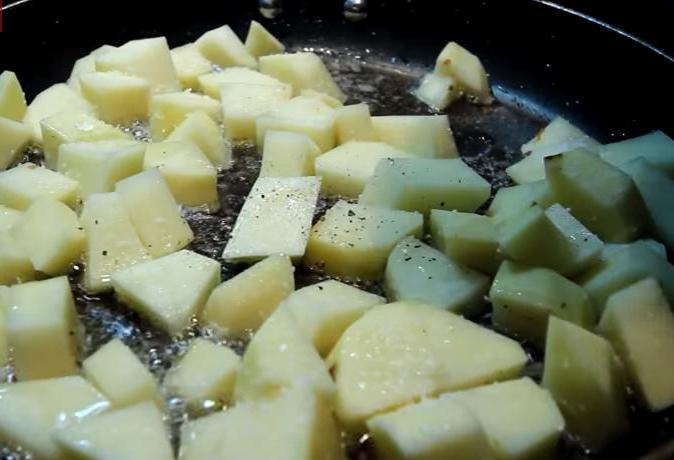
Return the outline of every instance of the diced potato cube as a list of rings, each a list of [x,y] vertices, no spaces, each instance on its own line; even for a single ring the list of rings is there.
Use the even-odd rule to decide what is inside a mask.
[[[148,81],[142,78],[114,71],[109,72],[96,72],[84,74],[80,78],[80,90],[82,95],[96,107],[98,116],[101,120],[113,124],[126,124],[147,118],[150,93],[150,85]]]
[[[322,216],[320,220],[312,228],[304,261],[305,265],[333,276],[352,278],[377,279],[383,276],[387,258],[397,243],[408,235],[421,236],[423,225],[423,217],[418,213],[365,206],[340,200]]]
[[[240,335],[249,330],[256,330],[276,308],[282,300],[288,296],[294,289],[294,269],[288,257],[278,255],[269,257],[256,264],[234,277],[224,282],[213,290],[200,317],[203,322],[216,326],[229,335]]]
[[[26,113],[27,107],[24,93],[15,73],[10,71],[3,71],[0,75],[0,117],[5,118],[19,122],[22,121]]]
[[[106,140],[132,140],[131,136],[118,128],[108,124],[90,115],[81,112],[68,110],[54,115],[41,121],[44,153],[47,166],[55,170],[58,164],[58,153],[60,145],[68,143],[81,142],[90,142]]]
[[[0,204],[19,210],[25,210],[34,202],[42,198],[51,198],[59,200],[71,207],[75,206],[78,195],[78,183],[68,177],[32,163],[24,163],[0,173]]]
[[[96,58],[101,55],[109,51],[116,49],[116,47],[108,45],[103,45],[85,56],[77,60],[74,64],[69,78],[66,83],[76,92],[80,94],[80,77],[88,73],[96,72]]]
[[[240,366],[240,357],[231,349],[200,338],[196,338],[191,343],[188,349],[176,364],[169,371],[164,380],[164,385],[169,394],[178,396],[186,400],[188,404],[194,407],[206,401],[218,402],[223,405],[229,403],[232,399],[235,384]]]
[[[0,231],[0,267],[3,267],[0,271],[0,285],[10,285],[20,283],[34,279],[36,274],[28,254],[19,246],[9,231]]]
[[[70,286],[66,277],[59,277],[43,281],[36,281],[13,286],[10,293],[8,308],[5,311],[8,343],[10,344],[15,374],[19,381],[56,377],[77,373],[77,318]]]
[[[489,198],[491,191],[490,184],[460,159],[399,158],[380,160],[372,177],[368,182],[359,199],[362,204],[415,211],[428,215],[431,209],[445,209],[472,212],[479,208]]]
[[[259,61],[260,71],[277,79],[292,85],[294,95],[298,95],[302,89],[312,89],[329,95],[341,101],[346,100],[346,96],[337,85],[324,63],[318,55],[308,52],[299,52],[287,54],[277,54],[260,57]]]
[[[552,316],[561,318],[591,330],[596,323],[594,311],[588,295],[580,286],[549,269],[523,266],[505,260],[497,273],[489,293],[489,298],[493,305],[492,322],[495,328],[515,337],[526,340],[541,348],[544,346],[548,321]]]
[[[434,244],[451,259],[465,266],[485,273],[492,274],[497,270],[499,264],[498,247],[498,233],[493,219],[487,216],[462,212],[433,209],[430,215],[430,230]]]
[[[342,101],[330,95],[323,92],[312,89],[302,89],[299,94],[300,96],[304,96],[317,99],[330,107],[334,109],[338,109],[344,106]]]
[[[208,73],[198,77],[199,87],[201,92],[213,98],[220,98],[220,88],[225,84],[230,84],[275,85],[286,88],[291,86],[270,76],[248,68],[242,67],[230,67],[221,71]]]
[[[113,191],[116,183],[120,180],[138,173],[142,171],[145,144],[130,140],[116,140],[111,141],[82,142],[63,144],[59,147],[58,164],[57,170],[61,173],[79,183],[80,198],[85,199],[94,193],[107,192]]]
[[[149,144],[146,149],[143,166],[145,170],[156,168],[160,171],[177,202],[187,206],[204,206],[211,211],[219,209],[217,189],[217,171],[208,159],[194,143],[183,141],[175,142],[161,142]]]
[[[645,209],[638,190],[629,176],[617,168],[603,161],[596,155],[586,150],[580,149],[547,158],[545,162],[546,173],[553,197],[564,206],[589,229],[600,237],[603,241],[614,242],[628,242],[638,235],[645,220]]]
[[[18,159],[32,139],[32,131],[29,125],[6,118],[0,117],[0,171],[4,170]]]
[[[25,212],[12,229],[11,233],[15,241],[29,257],[34,268],[39,271],[54,276],[67,274],[74,263],[78,261],[84,250],[86,242],[86,235],[75,212],[59,201],[49,198],[44,198],[33,203]]]
[[[450,105],[462,95],[460,87],[456,80],[450,76],[432,73],[428,73],[422,79],[418,88],[414,91],[414,95],[420,100],[434,109],[439,110],[443,110]]]
[[[577,438],[584,447],[595,452],[601,450],[607,443],[621,434],[627,427],[627,409],[625,401],[626,394],[623,379],[611,345],[607,340],[573,324],[553,317],[549,322],[545,352],[544,373],[542,383],[550,392],[557,402],[566,422],[568,431]]]
[[[403,116],[380,116],[372,117],[373,128],[379,140],[416,156],[436,158],[457,158],[458,154],[448,117],[444,115],[433,115],[413,116],[405,115]]]
[[[265,138],[260,176],[283,177],[289,177],[310,176],[314,175],[314,163],[316,158],[320,153],[318,146],[306,135],[297,133],[281,131],[267,131]]]
[[[402,302],[373,307],[348,328],[327,359],[337,385],[337,416],[349,428],[360,428],[365,420],[376,414],[394,409],[422,398],[449,391],[472,387],[518,376],[527,360],[526,354],[518,343],[449,312],[423,304]]]
[[[320,177],[260,177],[255,183],[240,212],[223,253],[223,258],[227,260],[257,260],[267,256],[283,254],[293,258],[301,258],[305,253],[307,242],[320,187]]]
[[[130,407],[107,412],[100,415],[86,418],[81,423],[68,426],[55,432],[54,439],[65,451],[77,458],[92,460],[124,459],[129,460],[173,460],[174,456],[169,438],[169,434],[163,420],[162,415],[154,405],[147,402]]]
[[[82,362],[82,371],[85,377],[95,385],[108,399],[113,406],[117,408],[134,405],[146,401],[154,402],[160,408],[164,408],[164,401],[159,391],[158,385],[153,376],[145,366],[136,356],[133,351],[116,337],[105,344]]]
[[[267,55],[274,54],[279,54],[285,52],[285,46],[265,28],[258,22],[253,20],[250,24],[245,42],[245,47],[251,55],[257,58]]]
[[[335,280],[328,280],[323,282],[305,287],[290,294],[282,303],[283,307],[292,312],[300,328],[309,336],[318,352],[323,356],[327,355],[347,328],[373,306],[385,303],[385,299],[381,297]]]
[[[88,293],[96,293],[112,289],[111,276],[118,270],[150,258],[149,254],[139,237],[120,196],[116,192],[92,194],[85,202],[80,219],[86,233],[87,241],[85,252],[84,286]]]
[[[168,45],[165,37],[157,37],[130,41],[119,47],[108,51],[96,57],[96,71],[118,71],[146,79],[152,86],[153,92],[177,91],[180,87]]]
[[[340,435],[329,406],[321,397],[302,387],[287,390],[277,398],[270,401],[242,403],[226,411],[210,415],[184,424],[181,433],[180,460],[222,460],[229,459],[266,460],[270,459],[281,460],[346,460],[342,450]]]
[[[564,419],[549,392],[535,384],[529,377],[498,383],[464,391],[449,393],[440,398],[455,401],[469,410],[480,422],[497,458],[505,460],[524,460],[554,458],[557,443],[561,437],[565,424]]]
[[[624,364],[631,381],[641,399],[651,411],[658,411],[674,405],[674,368],[669,364],[674,348],[674,318],[670,306],[657,282],[652,279],[645,279],[615,293],[608,298],[606,308],[599,324],[598,331],[611,342]]]
[[[9,362],[9,355],[10,351],[7,333],[5,308],[7,310],[9,304],[10,288],[6,286],[0,286],[0,366],[6,366]]]
[[[619,167],[636,159],[641,157],[651,163],[657,168],[662,170],[671,176],[674,174],[674,140],[661,131],[654,131],[654,132],[641,136],[601,146],[599,153],[602,159],[608,163]]]
[[[199,111],[188,114],[183,121],[171,133],[165,140],[169,142],[186,141],[196,144],[209,159],[214,166],[219,169],[229,169],[232,161],[232,151],[230,143],[225,140],[219,126],[213,119],[203,112]]]
[[[192,319],[201,311],[213,289],[220,283],[220,264],[216,261],[188,250],[183,250],[157,259],[143,262],[119,270],[112,274],[112,284],[119,298],[129,306],[150,320],[157,326],[171,334],[177,334],[187,327]]]
[[[370,142],[352,141],[332,149],[315,159],[316,174],[322,177],[322,191],[329,195],[355,198],[361,193],[373,175],[380,160],[405,157],[411,157],[412,155],[380,142]]]
[[[605,243],[600,254],[600,260],[602,263],[608,261],[613,254],[615,254],[623,249],[631,246],[634,242],[632,243]],[[647,247],[666,260],[667,258],[667,248],[661,243],[653,239],[642,239],[634,241],[642,242]]]
[[[449,42],[443,49],[437,58],[435,68],[435,73],[440,75],[453,77],[461,87],[479,103],[488,104],[493,101],[490,90],[487,74],[479,58],[455,42]]]
[[[42,138],[41,121],[63,111],[76,111],[87,114],[93,115],[95,111],[94,107],[83,97],[69,86],[60,82],[50,87],[38,94],[28,106],[26,114],[24,118],[24,122],[31,126],[33,130],[34,140],[41,142]]]
[[[394,301],[418,301],[464,315],[472,315],[484,309],[484,297],[489,287],[488,277],[458,265],[444,254],[412,237],[408,237],[399,242],[390,254],[387,262],[385,278],[387,296]]]
[[[184,121],[188,114],[198,111],[203,111],[214,120],[219,122],[222,118],[222,108],[219,102],[214,99],[204,95],[188,92],[176,92],[153,95],[150,99],[149,106],[150,128],[153,141],[160,141],[166,138],[178,125]]]
[[[383,458],[393,460],[444,460],[449,458],[459,460],[489,460],[493,458],[490,446],[478,419],[458,402],[446,399],[435,399],[404,407],[394,412],[375,416],[366,423],[373,440],[376,451]]]
[[[248,140],[255,143],[256,137],[256,121],[259,116],[274,109],[282,102],[291,99],[291,90],[289,86],[248,84],[240,83],[226,83],[221,86],[220,98],[223,110],[223,120],[226,136],[230,139]]]
[[[377,136],[374,130],[369,108],[367,104],[362,103],[353,105],[341,107],[337,110],[335,123],[337,134],[337,141],[340,145],[350,141],[373,141],[377,140]]]
[[[23,212],[1,205],[0,206],[0,232],[5,232],[9,231],[12,227],[18,220],[22,213]]]
[[[194,236],[188,224],[181,216],[179,208],[166,182],[158,170],[149,170],[117,182],[115,189],[120,195],[135,227],[141,239],[152,257],[158,257],[172,253],[185,247],[193,240]]]
[[[64,421],[77,423],[106,410],[109,406],[108,401],[92,386],[79,376],[69,376],[60,378],[4,384],[0,386],[0,439],[19,445],[41,459],[66,460],[72,458],[59,447],[52,436],[55,429],[63,426]]]
[[[177,77],[179,80],[183,89],[199,90],[199,85],[198,77],[213,71],[213,64],[203,56],[194,43],[190,43],[171,50],[171,55]]]
[[[245,46],[228,25],[219,28],[211,30],[205,33],[195,42],[197,47],[204,57],[216,64],[223,67],[241,66],[253,68],[257,68],[257,62],[254,56],[247,50]]]
[[[546,208],[553,204],[554,200],[550,191],[548,184],[545,180],[541,180],[511,187],[505,187],[498,189],[486,214],[494,218],[495,221],[501,221],[509,217],[522,211],[531,206],[536,205]]]

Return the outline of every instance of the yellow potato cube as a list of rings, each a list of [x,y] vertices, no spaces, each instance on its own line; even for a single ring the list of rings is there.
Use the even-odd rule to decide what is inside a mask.
[[[220,66],[225,67],[241,66],[244,67],[257,68],[257,62],[254,56],[249,53],[245,46],[228,25],[219,28],[211,30],[203,34],[195,43],[202,55],[212,62]]]
[[[246,140],[256,142],[256,121],[259,116],[274,109],[282,102],[291,99],[291,90],[289,86],[234,83],[226,83],[221,86],[221,94],[220,98],[223,110],[223,120],[226,135],[230,139]]]
[[[184,121],[188,114],[198,111],[203,111],[214,120],[219,122],[222,118],[222,109],[220,103],[216,100],[205,95],[188,92],[174,92],[154,95],[150,98],[149,108],[150,130],[152,135],[153,141],[160,141],[166,138],[178,125]]]
[[[282,303],[282,307],[291,311],[301,329],[308,335],[320,355],[326,356],[334,346],[347,328],[373,306],[385,303],[386,299],[335,280],[330,280],[305,287],[290,294]]]
[[[329,402],[334,401],[335,385],[324,362],[295,320],[293,315],[287,309],[278,309],[265,322],[249,344],[243,357],[241,369],[235,386],[235,397],[237,401],[272,399],[276,397],[285,389],[300,385],[307,387]]]
[[[130,41],[119,47],[108,51],[96,57],[96,71],[117,71],[146,79],[151,85],[154,92],[177,91],[180,87],[167,42],[165,37],[158,37]]]
[[[57,444],[65,451],[76,458],[81,458],[91,460],[110,460],[114,459],[135,460],[173,460],[174,458],[168,432],[161,414],[153,404],[148,402],[129,407],[107,412],[96,416],[85,418],[80,422],[55,431],[54,438]]]
[[[147,401],[153,402],[160,408],[164,408],[164,401],[154,377],[129,347],[119,340],[115,338],[104,345],[82,362],[82,374],[102,392],[114,407],[118,408],[132,405]]]
[[[194,43],[190,43],[171,50],[171,55],[177,76],[183,89],[199,90],[199,86],[198,77],[212,71],[214,65],[200,53],[197,47]]]
[[[380,116],[372,117],[372,124],[378,139],[383,142],[416,156],[436,158],[457,158],[458,154],[448,117],[444,115],[428,115],[406,116]]]
[[[177,202],[187,206],[203,206],[212,211],[217,210],[219,206],[217,190],[217,171],[208,159],[194,143],[182,141],[175,142],[162,142],[149,144],[146,149],[143,166],[145,170],[156,168],[160,171]]]
[[[318,91],[311,89],[302,89],[299,94],[299,96],[305,96],[310,98],[314,98],[319,100],[333,109],[337,109],[344,106],[343,102],[340,100],[323,92]]]
[[[27,109],[25,96],[20,84],[15,73],[10,71],[5,71],[0,74],[0,117],[20,122],[24,117]]]
[[[88,293],[96,293],[112,289],[111,276],[118,270],[150,258],[149,254],[139,237],[120,196],[115,192],[93,194],[86,200],[80,218],[87,237],[87,243],[85,251],[85,262],[84,285]]]
[[[34,279],[36,275],[35,270],[27,253],[17,243],[9,231],[0,231],[0,266],[3,270],[0,270],[0,285],[10,285],[20,283]]]
[[[378,208],[338,201],[314,226],[311,231],[304,261],[305,265],[334,276],[350,278],[359,278],[374,279],[382,277],[388,256],[395,245],[408,235],[421,236],[423,225],[423,216],[418,213]]]
[[[149,319],[158,327],[172,334],[177,334],[187,327],[195,316],[200,312],[214,288],[220,283],[220,264],[216,261],[188,250],[183,250],[154,260],[147,261],[119,270],[112,274],[112,284],[119,298],[130,307]]]
[[[59,460],[68,460],[72,458],[59,447],[52,437],[54,430],[61,427],[66,423],[78,423],[108,409],[109,403],[96,389],[79,376],[71,376],[59,378],[6,384],[0,386],[0,439],[19,445],[40,459]]]
[[[220,71],[205,74],[198,77],[199,89],[206,95],[213,98],[220,98],[220,90],[222,85],[229,84],[273,85],[290,88],[291,86],[272,77],[251,69],[244,67],[230,67]]]
[[[59,201],[49,198],[45,198],[34,202],[25,212],[12,229],[11,233],[15,241],[29,257],[34,268],[39,271],[54,276],[67,274],[74,263],[78,261],[84,250],[86,242],[86,235],[75,212]]]
[[[94,107],[83,97],[68,85],[60,83],[50,87],[38,94],[28,106],[26,114],[23,121],[32,127],[34,140],[41,142],[42,138],[41,121],[63,111],[76,111],[87,114],[93,115],[95,111]]]
[[[231,144],[225,140],[220,128],[216,122],[204,112],[199,111],[188,114],[183,121],[171,133],[165,140],[169,142],[184,141],[192,142],[197,145],[215,167],[219,169],[229,169],[232,161],[232,151]]]
[[[148,81],[140,77],[128,75],[115,71],[108,72],[96,72],[84,74],[80,78],[80,90],[82,95],[96,107],[98,117],[105,122],[113,124],[128,124],[136,120],[142,120],[147,118],[150,93],[150,85]]]
[[[245,47],[251,55],[257,58],[267,55],[274,54],[279,54],[285,52],[285,46],[265,28],[258,22],[253,20],[250,24],[245,42]]]
[[[32,131],[29,125],[6,118],[0,117],[0,171],[4,170],[18,159],[32,139]]]
[[[223,258],[227,260],[256,260],[272,255],[282,254],[294,258],[300,258],[304,255],[320,187],[320,179],[316,177],[260,177],[255,183],[240,212],[223,253]]]
[[[314,164],[315,158],[321,153],[318,147],[307,135],[290,132],[280,131],[267,131],[265,138],[260,177],[268,176],[275,177],[289,177],[310,176],[314,174]]]
[[[456,80],[465,92],[472,97],[478,102],[484,104],[490,104],[493,100],[488,79],[487,74],[479,58],[455,42],[449,42],[437,57],[435,69],[435,73],[444,76],[449,76]]]
[[[373,141],[377,140],[377,135],[373,127],[369,108],[367,104],[362,103],[353,105],[341,107],[337,110],[335,122],[338,143],[343,144],[350,141]]]
[[[187,351],[173,367],[169,370],[164,380],[164,386],[169,394],[181,397],[191,406],[196,406],[206,401],[217,402],[224,405],[229,403],[232,399],[235,384],[241,361],[238,355],[231,349],[197,337],[191,343]]]
[[[152,257],[158,257],[175,252],[186,246],[193,240],[194,236],[188,224],[181,216],[179,208],[165,180],[158,170],[150,170],[124,179],[116,184],[115,191],[119,193],[135,227],[143,243]]]
[[[116,49],[116,47],[108,45],[104,45],[94,50],[89,54],[77,60],[73,66],[69,79],[67,80],[67,84],[75,91],[79,93],[80,91],[80,76],[84,75],[88,73],[96,72],[96,57],[97,57],[109,51]]]
[[[440,75],[433,73],[428,73],[423,78],[418,88],[415,89],[414,94],[417,98],[428,105],[432,108],[438,110],[443,110],[461,97],[462,93],[457,83],[452,77]]]
[[[288,295],[294,290],[294,270],[289,258],[285,256],[270,256],[223,283],[213,290],[200,317],[201,321],[219,328],[228,335],[240,335],[248,331],[255,331]]]
[[[18,220],[22,213],[23,212],[1,205],[0,206],[0,232],[4,232],[9,231],[12,227]]]
[[[0,204],[19,210],[25,210],[34,202],[42,198],[51,198],[56,199],[71,207],[75,206],[78,194],[78,183],[68,177],[32,163],[24,163],[0,173]]]
[[[66,277],[59,277],[43,281],[36,281],[13,286],[10,293],[8,307],[5,311],[8,342],[9,342],[16,376],[20,381],[56,377],[78,373],[77,360],[77,318],[70,286]]]

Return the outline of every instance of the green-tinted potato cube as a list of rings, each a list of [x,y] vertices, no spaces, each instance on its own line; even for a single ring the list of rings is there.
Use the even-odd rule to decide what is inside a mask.
[[[671,175],[674,175],[674,141],[661,131],[656,131],[651,133],[633,138],[605,145],[599,149],[599,154],[603,160],[615,166],[620,166],[641,157],[653,164],[654,166]]]
[[[531,206],[536,205],[546,208],[554,203],[547,181],[543,180],[499,189],[493,199],[486,214],[497,220],[501,220],[519,212]]]

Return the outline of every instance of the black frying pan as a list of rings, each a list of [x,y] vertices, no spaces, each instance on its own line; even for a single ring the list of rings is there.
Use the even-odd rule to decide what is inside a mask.
[[[660,129],[673,136],[674,121],[663,113],[673,105],[674,60],[662,52],[616,30],[542,0],[447,0],[441,3],[419,0],[370,0],[367,19],[355,23],[344,20],[340,1],[284,1],[284,12],[274,20],[262,22],[292,49],[311,48],[323,55],[352,99],[369,102],[376,115],[428,113],[428,109],[408,94],[409,85],[432,63],[445,42],[454,39],[481,57],[489,72],[498,104],[485,109],[461,103],[448,111],[462,156],[497,187],[509,184],[501,170],[517,158],[519,147],[553,115],[562,115],[604,143]],[[108,2],[82,1],[24,0],[3,9],[3,31],[0,35],[0,69],[15,70],[30,98],[52,83],[66,80],[76,59],[105,43],[118,45],[130,39],[166,35],[172,47],[196,39],[202,32],[228,22],[242,36],[250,19],[262,20],[254,0],[191,0],[187,2],[126,1]],[[161,376],[186,341],[172,340],[117,304],[111,296],[89,297],[80,292],[73,277],[79,312],[88,332],[85,355],[113,336],[119,336],[136,349],[155,373]],[[215,217],[193,212],[188,217],[197,237],[191,249],[218,259],[236,215],[256,175],[259,160],[245,149],[238,152],[236,165],[220,182],[221,212]],[[588,456],[567,439],[560,447],[560,458],[634,459],[650,453],[647,458],[674,458],[674,410],[652,415],[633,408],[632,430],[600,455]],[[353,458],[372,458],[366,445],[353,447]],[[317,275],[299,271],[298,285],[317,281]],[[241,270],[241,266],[223,265],[223,280]],[[534,364],[527,370],[535,377],[541,366]],[[0,458],[12,458],[9,449],[0,450]],[[182,409],[178,406],[171,412],[179,418]],[[376,291],[380,287],[375,284],[363,287]],[[191,335],[204,333],[196,328]]]

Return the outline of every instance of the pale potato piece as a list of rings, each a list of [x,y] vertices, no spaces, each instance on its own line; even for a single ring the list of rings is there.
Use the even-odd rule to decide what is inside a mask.
[[[235,459],[258,460],[346,460],[341,445],[339,431],[332,416],[330,407],[317,395],[302,386],[285,392],[272,401],[242,403],[231,409],[188,422],[182,426],[179,460],[220,460]]]
[[[335,122],[338,143],[343,144],[350,141],[377,141],[377,135],[373,127],[369,106],[364,103],[341,107],[337,110]]]
[[[217,210],[219,206],[217,190],[217,170],[196,144],[184,141],[176,141],[174,142],[162,142],[152,143],[147,146],[144,158],[143,169],[147,170],[155,168],[160,171],[177,202],[187,206],[202,206],[211,211]]]
[[[32,280],[36,277],[36,272],[27,253],[17,243],[9,231],[0,231],[0,266],[2,269],[0,272],[0,285],[10,285],[24,282]]]
[[[58,113],[68,110],[93,115],[95,111],[94,107],[83,97],[77,92],[69,86],[63,83],[58,83],[46,89],[37,95],[28,106],[26,114],[23,121],[32,127],[34,140],[38,142],[42,141],[41,121]]]
[[[102,46],[94,50],[89,54],[75,61],[70,76],[67,81],[67,84],[75,91],[79,93],[80,91],[80,81],[79,77],[88,73],[96,72],[96,57],[97,57],[111,50],[117,49],[116,47],[108,45],[102,45]]]
[[[235,397],[237,401],[259,400],[276,398],[285,389],[300,386],[316,393],[327,402],[332,403],[335,393],[335,385],[324,362],[313,346],[310,340],[297,323],[292,313],[285,309],[277,309],[265,322],[250,342],[243,357],[241,369],[235,386]]]
[[[423,228],[423,216],[418,213],[372,207],[350,203],[340,200],[331,208],[324,215],[314,226],[311,231],[304,261],[305,265],[333,276],[352,278],[376,279],[383,276],[387,258],[394,246],[408,235],[421,236]]]
[[[363,190],[373,175],[380,160],[386,159],[410,157],[413,156],[396,148],[380,142],[371,142],[351,141],[335,148],[317,157],[315,161],[316,174],[322,178],[322,191],[327,194],[345,197],[356,198]]]
[[[188,114],[185,118],[171,133],[166,139],[167,142],[186,141],[196,144],[216,168],[225,170],[230,168],[232,161],[232,151],[231,144],[225,140],[220,128],[216,122],[204,112],[199,111]]]
[[[543,180],[509,187],[503,187],[498,189],[486,213],[490,217],[494,218],[495,222],[502,221],[507,218],[522,211],[532,205],[537,204],[543,208],[547,208],[555,202],[547,182]]]
[[[276,308],[294,289],[294,270],[289,257],[277,255],[266,258],[236,276],[224,282],[212,291],[204,309],[200,316],[202,322],[216,326],[228,335],[240,335],[250,330],[256,330]]]
[[[151,84],[153,92],[177,91],[180,87],[168,45],[165,37],[157,37],[130,41],[117,48],[109,50],[95,58],[96,71],[118,71],[146,79]]]
[[[44,154],[47,166],[55,170],[58,165],[58,153],[60,145],[68,143],[81,142],[90,142],[108,140],[132,140],[131,135],[90,115],[78,111],[66,110],[41,121]]]
[[[338,109],[344,106],[342,101],[330,95],[323,92],[312,89],[302,89],[299,94],[299,96],[305,96],[310,98],[314,98],[319,100],[330,107],[334,109]]]
[[[156,325],[171,334],[177,334],[187,327],[195,316],[201,311],[211,292],[220,282],[220,264],[216,261],[188,250],[183,250],[154,260],[146,261],[120,270],[112,274],[112,284],[118,297],[130,307],[146,317]]]
[[[282,131],[267,131],[265,138],[260,177],[268,176],[275,177],[291,177],[310,176],[314,175],[314,162],[316,158],[320,153],[318,146],[306,135],[297,133]]]
[[[252,20],[250,24],[245,42],[245,47],[251,55],[257,58],[267,55],[274,54],[279,54],[285,52],[285,46],[265,28],[259,22]]]
[[[325,93],[343,102],[347,98],[338,86],[320,57],[314,53],[306,52],[286,54],[277,54],[260,57],[259,62],[260,72],[271,76],[292,85],[294,95],[298,95],[302,89],[311,89]]]
[[[6,315],[5,310],[8,306],[9,302],[10,288],[6,286],[0,286],[0,366],[6,366],[9,361],[9,354],[10,352],[7,334],[6,323]]]
[[[0,118],[0,171],[5,169],[17,160],[32,139],[32,131],[29,125],[21,122],[17,122],[7,118]]]
[[[223,67],[228,67],[239,66],[253,68],[257,68],[257,62],[255,57],[251,55],[244,45],[228,25],[205,32],[195,43],[202,55],[212,62]]]
[[[19,218],[22,214],[22,212],[2,205],[0,205],[0,232],[4,232],[9,231]]]
[[[92,194],[85,202],[80,218],[82,226],[85,230],[87,239],[85,254],[84,286],[88,293],[96,293],[112,289],[111,276],[116,271],[150,258],[149,254],[139,237],[120,196],[116,192]]]
[[[267,256],[283,254],[293,258],[301,258],[305,253],[307,242],[320,187],[320,177],[260,177],[255,183],[240,212],[223,253],[223,258],[227,260],[257,260]]]
[[[59,378],[6,384],[0,385],[0,437],[3,441],[17,444],[41,459],[58,460],[68,460],[72,458],[59,447],[52,437],[53,431],[70,423],[77,423],[108,409],[109,403],[95,388],[78,375]]]
[[[9,119],[18,122],[22,121],[25,115],[27,108],[25,96],[20,84],[15,73],[10,71],[3,71],[0,75],[0,117]]]
[[[448,117],[444,115],[399,115],[397,116],[377,116],[371,118],[374,130],[379,140],[415,156],[437,158],[457,158],[458,154]]]
[[[7,337],[10,345],[15,374],[20,381],[57,377],[78,373],[77,358],[77,319],[74,302],[68,281],[65,276],[42,281],[36,281],[13,286],[10,293],[8,307],[5,311],[6,317]]]
[[[526,354],[518,343],[449,312],[425,304],[401,302],[373,307],[348,328],[330,354],[327,360],[337,385],[337,400],[336,409],[338,417],[347,427],[359,429],[367,419],[379,413],[392,410],[422,398],[450,391],[482,385],[490,382],[517,377],[527,360]]]
[[[117,408],[134,405],[146,401],[150,401],[160,408],[164,408],[164,401],[154,377],[129,347],[116,338],[105,344],[82,362],[82,374],[103,393],[110,402],[112,406]]]
[[[167,373],[163,383],[166,390],[170,395],[175,395],[185,400],[190,406],[195,407],[205,402],[217,402],[224,405],[229,403],[232,399],[235,384],[239,370],[241,361],[238,355],[230,348],[212,343],[204,339],[196,338],[191,342],[189,347],[185,353],[180,359]]]
[[[462,94],[460,87],[456,80],[450,76],[444,75],[440,75],[433,73],[428,73],[422,79],[418,87],[414,91],[414,95],[420,100],[428,105],[432,108],[438,110],[443,110],[450,105],[456,100],[460,98]]]
[[[146,402],[130,407],[116,410],[83,419],[80,423],[55,431],[54,438],[57,444],[70,454],[86,460],[174,460],[168,432],[163,420],[162,415],[154,405]]]
[[[194,236],[187,222],[181,217],[180,210],[166,182],[158,170],[149,170],[117,182],[115,189],[120,195],[135,227],[141,239],[152,257],[158,257],[172,253],[185,247],[193,240]]]
[[[233,84],[274,85],[286,88],[291,88],[288,84],[280,81],[275,78],[245,67],[230,67],[221,71],[208,73],[198,77],[199,87],[201,92],[213,98],[220,98],[220,89],[222,85],[231,83]]]
[[[661,131],[658,130],[644,135],[604,145],[600,147],[599,152],[600,157],[605,161],[615,166],[620,167],[637,159],[642,158],[650,163],[670,176],[674,174],[674,140]]]
[[[150,129],[153,141],[160,141],[166,138],[178,125],[184,121],[188,114],[198,111],[203,111],[212,118],[216,122],[222,120],[222,107],[218,101],[205,95],[188,92],[173,92],[171,93],[155,94],[150,98],[149,107],[149,115]]]
[[[134,121],[146,119],[148,115],[148,107],[151,87],[149,82],[143,78],[125,74],[115,71],[108,72],[92,72],[80,76],[80,93],[95,106],[98,118],[108,123],[115,124],[128,124]]]
[[[171,50],[171,56],[177,76],[183,89],[199,90],[199,85],[198,77],[212,71],[214,65],[200,53],[197,47],[194,43],[190,43]]]
[[[130,140],[115,140],[111,141],[81,142],[63,144],[59,147],[58,164],[57,171],[79,183],[79,195],[83,201],[94,193],[110,192],[114,190],[116,182],[141,172],[145,150],[145,144]]]
[[[73,208],[77,201],[79,187],[77,182],[63,175],[32,163],[24,163],[0,173],[0,204],[19,210],[26,210],[33,202],[43,198],[54,198]]]
[[[471,96],[478,102],[484,104],[490,104],[493,100],[488,79],[487,74],[479,58],[455,42],[449,42],[443,49],[437,58],[434,72],[437,74],[454,78],[464,91]]]
[[[29,257],[34,268],[43,273],[54,276],[67,274],[74,263],[78,261],[84,250],[86,242],[86,235],[75,212],[61,202],[51,198],[44,198],[34,202],[25,212],[11,230],[11,234],[16,242]]]

